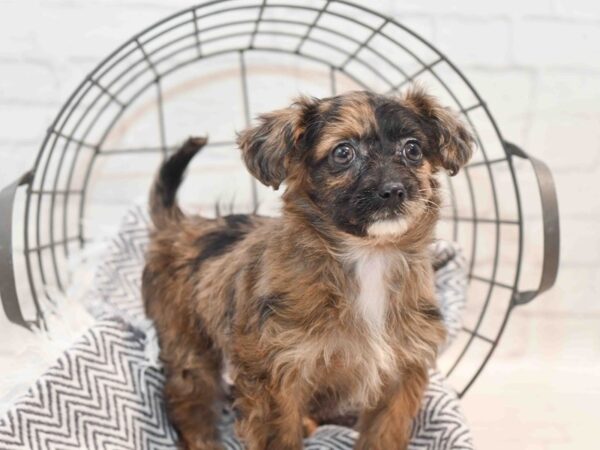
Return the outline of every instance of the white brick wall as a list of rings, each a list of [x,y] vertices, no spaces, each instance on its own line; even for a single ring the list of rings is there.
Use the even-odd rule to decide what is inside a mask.
[[[596,1],[551,0],[484,2],[475,0],[447,1],[380,1],[371,4],[374,8],[391,14],[428,38],[451,58],[471,79],[490,106],[506,136],[551,163],[560,184],[568,184],[571,175],[583,172],[588,193],[600,165],[600,13]],[[2,184],[29,167],[48,124],[61,104],[87,72],[105,55],[137,31],[157,20],[188,5],[185,1],[131,0],[95,0],[61,1],[5,0],[0,3],[0,178]],[[585,211],[586,216],[597,221],[600,212],[588,208],[589,202],[572,199],[561,194],[566,227],[570,215]],[[570,262],[569,228],[565,228],[564,263]],[[566,186],[561,193],[577,191],[576,187]]]
[[[520,144],[528,151],[546,160],[554,171],[559,191],[562,223],[562,272],[557,288],[541,302],[530,307],[532,312],[556,312],[572,318],[583,312],[586,320],[598,320],[600,309],[597,284],[600,279],[600,241],[597,236],[600,220],[599,180],[600,176],[600,2],[592,0],[497,0],[492,2],[477,0],[380,0],[368,2],[374,9],[391,14],[430,40],[454,61],[473,82],[490,107],[506,137]],[[67,96],[100,59],[136,32],[159,19],[190,4],[181,0],[0,0],[0,187],[30,167],[47,126]]]

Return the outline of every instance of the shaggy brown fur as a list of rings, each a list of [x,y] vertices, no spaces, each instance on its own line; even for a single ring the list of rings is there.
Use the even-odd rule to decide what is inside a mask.
[[[222,449],[215,424],[223,395],[222,373],[226,365],[234,383],[237,430],[249,450],[297,450],[302,448],[303,425],[314,426],[308,415],[317,422],[358,409],[360,435],[357,450],[389,450],[407,447],[412,421],[428,381],[427,372],[445,335],[434,296],[432,266],[428,252],[441,201],[435,174],[441,167],[455,173],[471,156],[472,137],[459,120],[422,91],[415,89],[401,98],[389,98],[361,91],[321,100],[302,98],[289,108],[260,116],[259,124],[238,136],[243,158],[252,174],[265,184],[277,188],[286,181],[282,218],[268,218],[255,215],[233,215],[212,219],[184,216],[174,200],[185,166],[206,141],[192,138],[162,166],[151,195],[151,215],[155,225],[143,277],[143,293],[147,312],[157,327],[166,374],[166,397],[170,416],[180,434],[183,449]]]

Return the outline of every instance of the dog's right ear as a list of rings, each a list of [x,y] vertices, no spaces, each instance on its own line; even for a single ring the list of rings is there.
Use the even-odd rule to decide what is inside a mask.
[[[244,161],[252,175],[264,184],[277,190],[286,177],[290,157],[297,149],[299,140],[304,131],[303,119],[306,108],[314,104],[315,100],[302,97],[289,107],[260,115],[258,125],[247,129],[238,134],[237,142],[241,150]]]
[[[457,114],[442,106],[435,97],[430,95],[420,86],[416,86],[406,92],[403,98],[404,105],[408,107],[433,126],[437,141],[436,145],[437,149],[434,158],[438,165],[449,171],[450,175],[455,175],[468,162],[471,157],[475,143],[475,139],[469,126],[461,120]]]

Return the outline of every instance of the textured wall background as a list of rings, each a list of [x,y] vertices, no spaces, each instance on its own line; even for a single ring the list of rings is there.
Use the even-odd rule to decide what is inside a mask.
[[[466,400],[466,410],[481,448],[585,448],[592,436],[592,396],[600,400],[600,313],[598,281],[600,277],[600,198],[598,186],[600,171],[600,2],[589,0],[513,0],[495,1],[392,0],[367,2],[373,8],[391,15],[432,42],[465,72],[490,107],[506,137],[547,162],[553,170],[558,188],[562,222],[562,265],[558,285],[554,291],[516,313],[497,354]],[[169,14],[191,4],[180,0],[0,0],[0,185],[5,185],[30,167],[50,121],[70,93],[99,60],[140,29]]]

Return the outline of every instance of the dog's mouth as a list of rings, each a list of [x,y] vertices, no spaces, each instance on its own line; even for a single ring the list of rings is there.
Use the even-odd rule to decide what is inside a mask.
[[[400,208],[383,208],[376,212],[372,216],[372,221],[388,220],[395,219],[405,216],[405,212]]]
[[[372,215],[370,222],[366,229],[368,236],[399,236],[403,234],[407,231],[409,224],[409,219],[402,208],[385,208]]]
[[[402,236],[408,229],[410,224],[408,218],[404,216],[399,216],[394,218],[378,220],[371,223],[367,228],[367,235],[376,237],[387,236]]]
[[[397,237],[406,233],[411,225],[415,223],[415,219],[419,216],[420,202],[416,199],[407,199],[399,204],[386,204],[378,200],[361,196],[359,201],[343,204],[332,210],[334,223],[342,230],[351,234],[364,237],[377,236],[387,236]],[[331,213],[324,208],[324,214]]]

